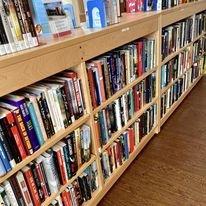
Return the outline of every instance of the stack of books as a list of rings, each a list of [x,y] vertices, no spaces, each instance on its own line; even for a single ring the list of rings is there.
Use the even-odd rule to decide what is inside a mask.
[[[140,118],[118,138],[103,152],[102,153],[101,162],[103,174],[105,180],[110,177],[115,170],[123,165],[125,161],[129,159],[129,155],[132,154],[139,144],[144,136],[150,133],[151,130],[156,126],[157,120],[157,106],[158,105],[154,104],[140,116]]]
[[[7,159],[8,164],[1,167],[1,175],[3,175],[14,167],[18,163],[25,159],[27,156],[32,154],[40,148],[48,139],[61,130],[66,128],[79,118],[84,115],[85,112],[81,86],[81,81],[78,77],[77,73],[71,70],[65,70],[64,72],[24,88],[14,93],[4,96],[0,98],[0,148],[1,146],[0,160]]]
[[[90,90],[92,101],[93,107],[95,108],[100,105],[114,94],[125,86],[132,82],[137,78],[141,76],[146,72],[155,67],[155,48],[156,48],[154,39],[141,39],[132,43],[119,48],[104,55],[99,57],[98,59],[94,59],[87,63],[87,68]]]

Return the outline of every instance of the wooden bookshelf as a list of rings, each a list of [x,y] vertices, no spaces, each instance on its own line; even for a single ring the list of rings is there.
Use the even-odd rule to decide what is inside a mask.
[[[129,90],[131,89],[140,82],[144,79],[150,75],[154,72],[155,72],[157,68],[156,67],[154,68],[149,70],[141,76],[136,79],[132,82],[124,87],[124,88],[117,92],[99,106],[93,110],[93,114],[95,114],[99,112],[100,111],[105,108],[115,100],[122,96],[124,94]]]
[[[131,125],[135,123],[142,114],[154,104],[157,102],[157,98],[154,98],[151,102],[145,105],[144,107],[134,114],[133,118],[129,120],[125,126],[120,130],[114,133],[107,143],[107,144],[102,147],[101,152],[101,153],[107,149],[118,137],[128,129]]]
[[[47,206],[90,165],[95,161],[97,162],[99,188],[92,195],[92,199],[82,205],[85,206],[95,206],[108,191],[156,133],[159,132],[161,127],[189,93],[198,82],[202,76],[198,77],[194,82],[171,107],[161,120],[160,118],[161,96],[176,80],[171,83],[165,88],[161,89],[160,85],[161,79],[161,66],[169,61],[181,52],[188,47],[192,47],[193,43],[206,34],[204,33],[182,48],[167,57],[162,62],[161,57],[161,40],[162,28],[201,11],[206,10],[206,0],[199,1],[181,5],[161,12],[153,12],[130,14],[124,14],[119,24],[114,25],[101,29],[76,29],[71,36],[52,40],[48,43],[32,49],[5,56],[0,57],[0,97],[51,76],[68,68],[76,66],[78,75],[82,80],[83,90],[86,107],[86,114],[67,128],[60,131],[51,138],[37,151],[18,164],[8,173],[4,176],[0,178],[0,184],[13,175],[50,148],[67,135],[85,123],[89,124],[91,128],[93,145],[92,146],[92,156],[89,162],[83,164],[74,177],[70,179],[66,185],[61,186],[58,193],[52,194],[42,205]],[[89,60],[111,50],[142,37],[151,36],[155,38],[157,43],[156,56],[156,66],[142,75],[126,86],[96,108],[92,109],[91,99],[85,65],[85,61]],[[108,143],[101,148],[98,148],[96,135],[94,125],[94,114],[95,114],[106,107],[148,76],[154,72],[156,73],[156,96],[151,103],[147,104],[130,119],[124,127],[120,130],[113,134]],[[144,137],[134,151],[124,163],[122,166],[115,170],[109,179],[104,182],[100,163],[101,153],[107,148],[126,130],[154,103],[156,103],[158,112],[157,117],[157,123],[150,133]]]
[[[15,168],[14,168],[4,176],[0,177],[0,184],[17,172],[23,168],[25,166],[38,157],[43,153],[53,146],[58,142],[64,138],[73,131],[89,120],[90,116],[89,114],[84,115],[84,116],[77,120],[71,125],[66,129],[60,131],[54,135],[44,143],[45,144],[41,146],[39,150],[38,150],[16,165]]]

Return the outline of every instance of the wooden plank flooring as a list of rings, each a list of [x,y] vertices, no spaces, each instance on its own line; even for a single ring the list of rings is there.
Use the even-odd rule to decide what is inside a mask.
[[[175,112],[169,119],[162,128],[161,133],[153,138],[149,144],[125,172],[102,200],[98,206],[184,206],[206,206],[206,77],[203,77],[202,79]]]

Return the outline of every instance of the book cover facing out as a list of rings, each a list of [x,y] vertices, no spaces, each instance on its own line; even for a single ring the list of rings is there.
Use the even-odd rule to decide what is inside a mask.
[[[106,17],[105,4],[104,0],[88,0],[87,3],[87,4],[88,22],[89,20],[88,25],[91,28],[101,28],[106,26]]]
[[[57,37],[67,35],[71,33],[70,27],[70,23],[68,17],[65,12],[63,6],[62,1],[58,0],[43,0],[44,6],[46,10],[51,31],[54,37]]]

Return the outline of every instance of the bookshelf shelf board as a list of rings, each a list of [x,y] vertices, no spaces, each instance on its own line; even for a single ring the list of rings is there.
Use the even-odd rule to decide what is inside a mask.
[[[77,179],[77,177],[81,175],[87,167],[91,165],[96,159],[96,156],[94,155],[92,155],[90,160],[82,165],[77,172],[75,176],[74,176],[70,179],[69,180],[65,185],[61,186],[58,192],[56,193],[51,194],[51,196],[46,199],[41,205],[44,206],[49,206],[50,203],[54,200],[64,191],[65,191],[68,186]]]
[[[171,107],[167,112],[162,118],[160,121],[160,126],[164,126],[163,125],[171,115],[182,102],[185,98],[195,86],[199,81],[202,77],[202,75],[200,75],[194,82],[182,95]]]
[[[136,79],[132,82],[125,86],[124,88],[117,92],[99,106],[93,110],[93,114],[95,114],[99,112],[100,111],[105,108],[115,100],[120,97],[124,94],[129,90],[132,88],[148,76],[157,70],[157,67],[156,67],[152,69],[151,69],[147,72],[145,73],[141,76]]]
[[[132,119],[131,118],[123,128],[122,126],[122,129],[114,133],[110,139],[109,140],[107,144],[102,147],[101,152],[101,153],[105,151],[116,139],[130,127],[144,112],[154,104],[157,102],[157,98],[154,98],[153,101],[145,105],[142,109],[135,113]]]
[[[124,162],[123,165],[116,169],[113,173],[111,177],[107,180],[106,181],[100,193],[92,200],[83,206],[93,206],[98,204],[98,203],[102,198],[109,190],[123,173],[133,161],[142,150],[147,144],[155,134],[156,127],[154,127],[149,134],[142,138],[141,142],[139,144],[133,152],[134,153],[130,154],[129,159]]]
[[[84,116],[77,120],[71,125],[67,128],[58,132],[58,133],[54,135],[49,139],[45,142],[45,144],[41,146],[39,150],[38,150],[34,153],[19,163],[9,172],[5,175],[1,177],[0,178],[0,184],[6,180],[14,174],[20,170],[25,166],[38,157],[43,153],[53,146],[58,142],[63,139],[67,135],[88,121],[90,116],[89,114],[84,115]]]
[[[172,24],[188,17],[194,14],[205,10],[206,5],[206,1],[202,0],[199,0],[199,1],[182,4],[176,7],[169,9],[165,11],[162,11],[162,27],[164,27]]]
[[[162,61],[161,66],[162,66],[175,57],[180,53],[186,49],[187,48],[191,46],[192,44],[193,46],[193,43],[203,37],[206,33],[206,32],[204,32],[196,38],[194,40],[183,47],[181,48],[177,51],[169,55]]]

